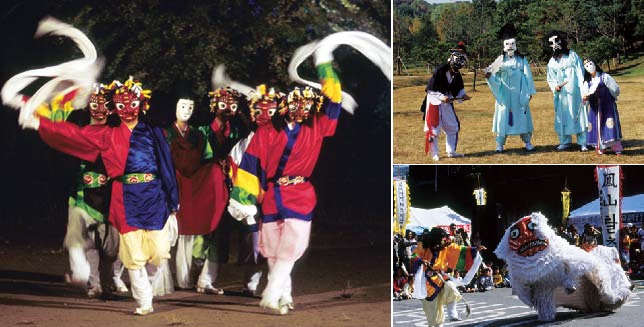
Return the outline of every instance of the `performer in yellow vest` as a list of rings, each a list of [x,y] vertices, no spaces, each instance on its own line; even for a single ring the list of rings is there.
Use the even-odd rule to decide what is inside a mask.
[[[444,319],[443,305],[447,305],[448,315],[451,322],[461,320],[458,316],[456,304],[462,298],[455,284],[444,272],[449,268],[460,271],[469,270],[474,266],[478,266],[475,262],[481,263],[475,259],[479,250],[487,250],[484,246],[476,247],[460,246],[450,242],[449,235],[445,230],[436,227],[429,231],[424,231],[412,257],[412,271],[417,272],[416,280],[426,280],[426,297],[421,299],[424,311],[427,318],[428,326],[442,326]],[[421,263],[423,268],[419,270]]]

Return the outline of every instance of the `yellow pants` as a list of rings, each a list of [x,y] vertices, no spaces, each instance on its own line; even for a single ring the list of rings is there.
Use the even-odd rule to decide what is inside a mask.
[[[444,313],[443,306],[452,302],[459,301],[461,298],[461,294],[457,289],[455,284],[451,281],[447,281],[444,286],[439,295],[432,301],[428,301],[424,299],[420,300],[422,301],[423,309],[427,319],[428,326],[435,326],[442,325],[444,321]]]
[[[161,265],[162,260],[170,258],[170,249],[171,245],[168,224],[161,230],[145,230],[141,229],[123,234],[120,234],[120,238],[119,257],[125,267],[129,270],[135,270],[143,268],[147,262],[157,266]]]

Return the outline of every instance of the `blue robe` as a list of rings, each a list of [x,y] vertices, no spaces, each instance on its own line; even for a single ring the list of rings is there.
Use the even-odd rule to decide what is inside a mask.
[[[570,49],[569,54],[563,54],[560,59],[551,58],[547,66],[547,81],[554,95],[554,102],[555,120],[554,129],[562,140],[563,136],[579,134],[586,131],[588,124],[588,120],[586,112],[582,106],[581,91],[584,70],[582,62],[578,55]],[[567,82],[558,93],[555,89],[557,85],[561,85]]]
[[[531,70],[528,62],[524,56],[515,56],[511,58],[505,55],[500,55],[495,62],[499,64],[499,69],[486,80],[495,98],[495,110],[492,129],[493,133],[498,133],[498,137],[503,139],[508,135],[518,135],[526,133],[532,133],[534,129],[529,104],[531,95],[536,93]]]

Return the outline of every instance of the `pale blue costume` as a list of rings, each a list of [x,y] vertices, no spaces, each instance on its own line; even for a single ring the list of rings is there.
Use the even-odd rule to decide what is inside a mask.
[[[532,117],[529,106],[529,102],[532,95],[536,93],[531,70],[528,62],[525,57],[518,55],[510,57],[505,53],[497,58],[491,67],[495,67],[487,82],[496,100],[493,121],[492,132],[498,134],[496,140],[498,145],[504,145],[508,135],[519,135],[524,143],[529,144],[531,139],[533,128]]]
[[[588,120],[586,110],[582,105],[581,88],[583,84],[583,75],[584,69],[582,61],[574,51],[569,50],[569,55],[563,53],[561,58],[551,58],[547,66],[547,81],[554,95],[554,99],[555,121],[554,128],[559,137],[561,145],[572,143],[572,135],[577,135],[577,144],[586,147],[586,133],[588,125]],[[556,92],[555,87],[567,82],[562,88],[560,92]]]

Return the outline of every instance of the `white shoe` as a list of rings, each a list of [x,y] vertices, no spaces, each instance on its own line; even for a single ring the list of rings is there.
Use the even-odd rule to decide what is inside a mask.
[[[584,152],[588,151],[588,150],[587,146],[583,145],[581,147],[581,151]]]
[[[264,308],[269,309],[278,313],[282,314],[281,311],[281,307],[278,302],[279,301],[270,301],[263,298],[260,302],[259,304],[261,308]]]
[[[212,284],[207,284],[203,286],[199,285],[197,286],[196,291],[199,293],[209,294],[222,295],[224,294],[224,290],[222,289],[213,287]]]
[[[452,152],[454,153],[449,153],[447,156],[450,158],[457,158],[464,157],[464,155],[456,152]]]
[[[439,161],[439,157],[438,155],[434,155],[433,154],[432,159],[434,162],[438,162]]]
[[[502,153],[504,149],[502,148],[505,147],[501,144],[497,144],[497,147],[495,151],[497,153]]]
[[[280,305],[279,312],[280,315],[284,315],[288,314],[289,309],[290,307],[286,305]]]
[[[529,142],[525,143],[525,148],[527,151],[531,151],[534,150],[534,146]]]
[[[117,293],[126,293],[128,292],[128,288],[127,287],[121,278],[115,277],[113,278],[114,284],[114,286]]]
[[[567,144],[561,144],[555,148],[559,151],[565,150],[569,148],[569,145]]]
[[[279,303],[280,307],[285,306],[290,310],[294,310],[294,305],[293,300],[291,296],[282,296],[282,298],[280,298]]]
[[[134,312],[134,315],[144,316],[149,314],[153,312],[154,311],[152,306],[144,308],[142,307],[136,308]]]

